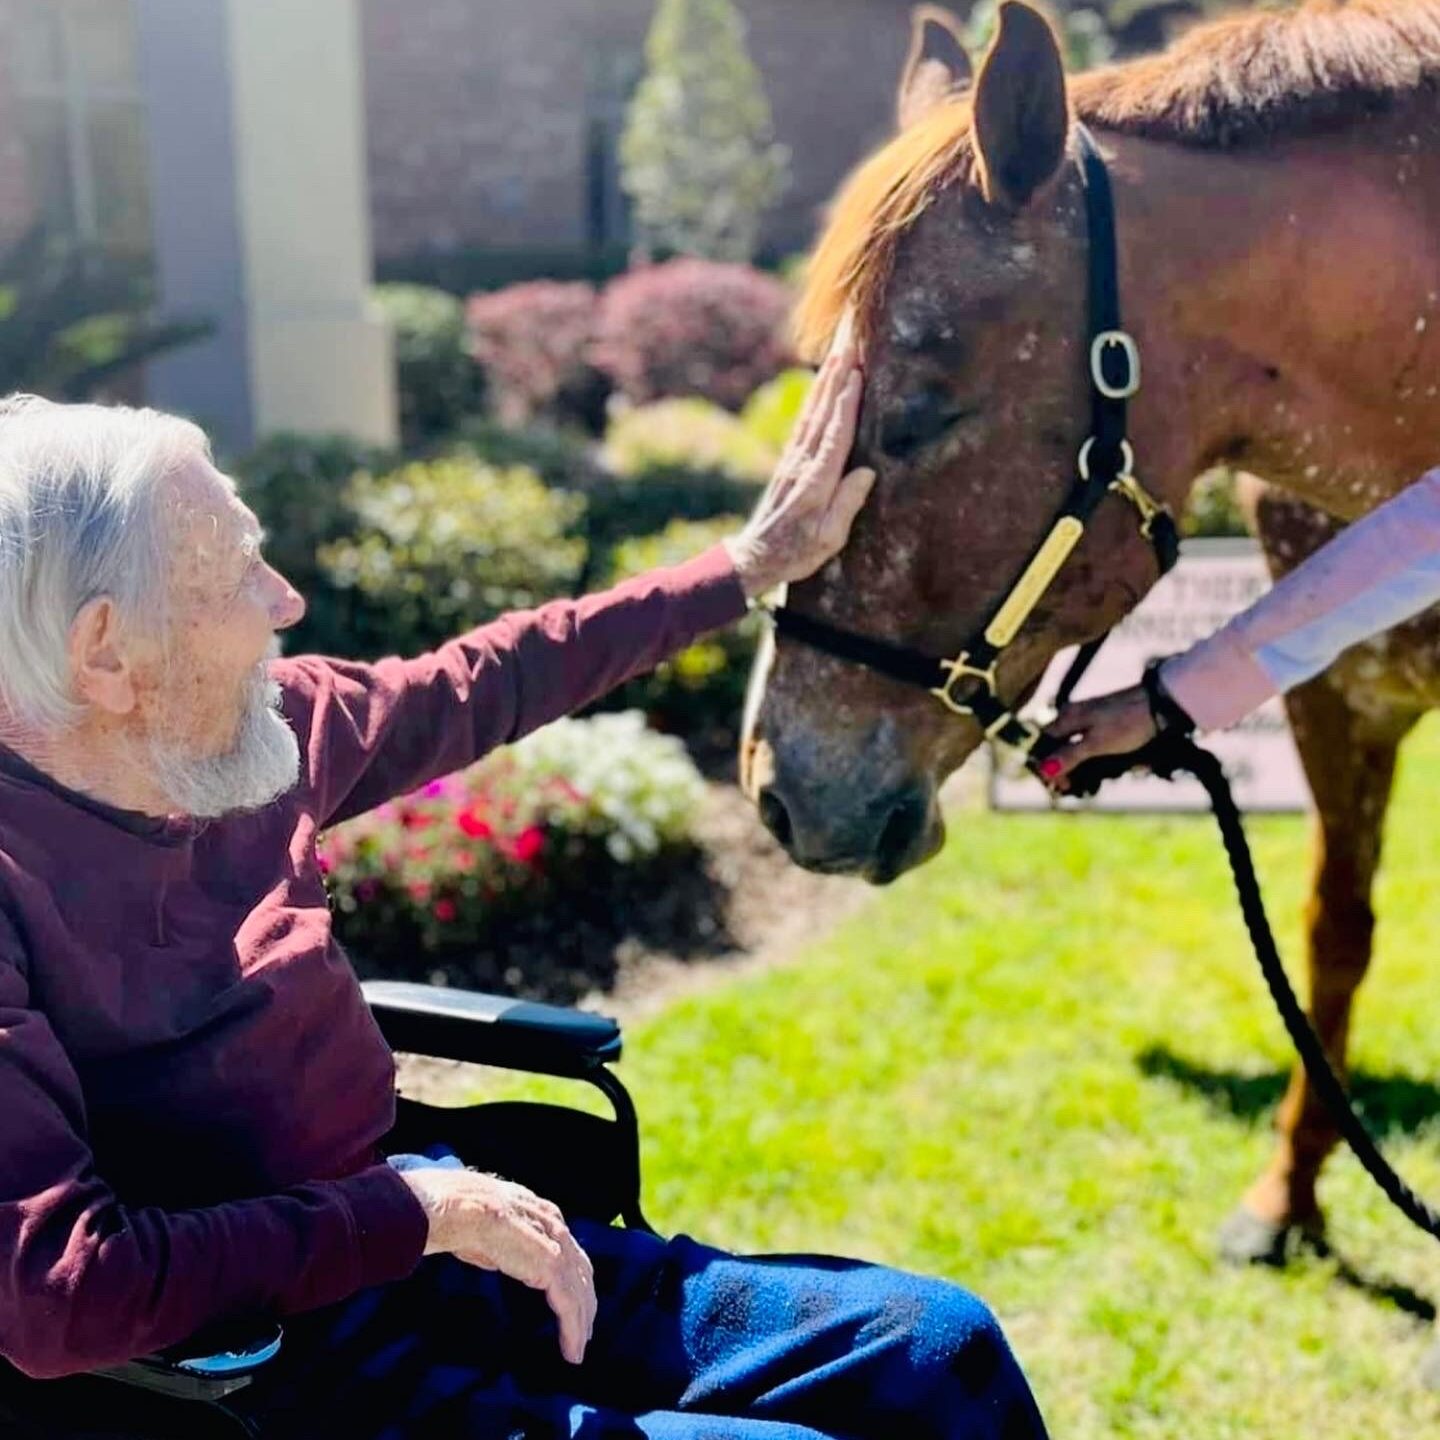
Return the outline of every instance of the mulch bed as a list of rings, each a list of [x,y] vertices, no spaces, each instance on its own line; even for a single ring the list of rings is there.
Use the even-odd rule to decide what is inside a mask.
[[[563,907],[529,912],[513,920],[480,951],[430,969],[421,977],[435,983],[502,992],[560,1004],[620,1002],[623,1009],[671,994],[697,973],[729,968],[755,955],[789,948],[850,911],[868,891],[861,882],[809,874],[793,865],[760,824],[754,809],[733,785],[711,780],[696,828],[696,847],[632,883],[608,884],[593,896],[579,896]],[[396,973],[358,954],[351,955],[362,978]]]

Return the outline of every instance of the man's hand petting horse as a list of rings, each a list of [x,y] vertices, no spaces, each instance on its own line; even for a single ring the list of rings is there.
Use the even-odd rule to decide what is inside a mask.
[[[811,575],[846,545],[852,523],[865,503],[876,476],[868,467],[846,472],[863,395],[863,382],[858,348],[848,319],[837,335],[770,485],[746,527],[736,536],[726,540],[746,595],[754,599],[780,584]]]

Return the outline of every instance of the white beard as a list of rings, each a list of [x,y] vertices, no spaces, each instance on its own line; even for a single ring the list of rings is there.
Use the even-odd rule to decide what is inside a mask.
[[[300,748],[295,734],[280,711],[282,693],[278,684],[269,678],[267,663],[256,668],[246,690],[241,724],[235,743],[225,754],[197,758],[168,736],[152,735],[146,743],[144,761],[156,785],[176,811],[196,818],[213,819],[232,813],[261,809],[295,786],[300,774]],[[279,643],[274,642],[269,659],[279,655]]]

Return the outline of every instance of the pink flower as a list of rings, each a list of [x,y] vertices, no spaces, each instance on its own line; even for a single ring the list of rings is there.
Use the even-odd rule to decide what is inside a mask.
[[[515,839],[512,852],[517,860],[524,864],[531,864],[536,860],[544,849],[545,837],[543,830],[537,826],[529,826]]]
[[[441,898],[434,903],[433,910],[435,917],[443,923],[448,923],[454,920],[457,914],[457,908],[453,900],[446,898]]]
[[[431,888],[429,883],[425,881],[412,881],[406,886],[412,899],[423,902],[429,899]]]
[[[325,853],[321,852],[317,854],[317,862],[322,875],[329,875],[332,870],[332,864],[330,859]]]

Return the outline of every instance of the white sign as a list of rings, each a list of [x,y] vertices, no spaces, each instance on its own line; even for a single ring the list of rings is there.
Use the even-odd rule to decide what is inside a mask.
[[[1154,588],[1138,608],[1115,629],[1076,692],[1077,700],[1135,685],[1149,659],[1178,652],[1214,631],[1270,587],[1269,577],[1258,546],[1252,540],[1187,540],[1177,567]],[[1309,808],[1310,796],[1281,702],[1277,697],[1231,731],[1200,737],[1221,758],[1241,809],[1248,811],[1294,811]],[[1131,774],[1106,784],[1092,801],[1063,801],[1061,808],[1115,811],[1183,811],[1208,809],[1208,801],[1200,785],[1189,776],[1170,783],[1147,773]],[[1042,784],[1017,765],[1014,756],[1001,751],[991,785],[991,806],[1002,811],[1050,809],[1051,801]],[[1048,718],[1061,680],[1075,652],[1067,650],[1052,663],[1029,709]]]

